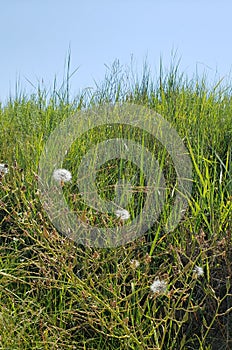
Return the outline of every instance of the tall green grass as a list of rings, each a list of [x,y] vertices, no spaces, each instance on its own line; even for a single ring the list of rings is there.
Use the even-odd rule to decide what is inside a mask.
[[[187,349],[232,349],[232,237],[232,158],[231,151],[232,129],[232,103],[231,86],[223,86],[223,81],[210,87],[205,78],[194,77],[190,79],[179,72],[178,64],[165,71],[161,63],[159,76],[153,79],[147,65],[140,78],[119,65],[116,60],[102,83],[93,91],[84,91],[74,99],[70,100],[69,77],[61,90],[56,87],[50,93],[40,87],[32,96],[20,94],[0,107],[0,121],[1,163],[8,163],[9,172],[1,178],[0,199],[1,244],[0,261],[0,349],[158,349],[162,350]],[[173,233],[165,233],[164,226],[172,203],[166,204],[158,222],[143,236],[122,247],[107,249],[98,249],[77,245],[58,232],[52,225],[42,207],[38,190],[38,164],[45,144],[52,131],[65,119],[77,111],[116,102],[139,104],[160,113],[177,131],[188,149],[193,165],[193,189],[185,215]],[[109,137],[124,136],[144,141],[147,147],[154,151],[163,169],[167,182],[172,190],[176,179],[172,163],[164,149],[148,135],[142,134],[135,130],[133,136],[126,128],[118,127],[112,131],[102,128],[89,132],[73,144],[63,164],[74,173],[82,157],[88,148]],[[96,179],[101,197],[110,200],[115,195],[114,186],[119,176],[123,178],[123,170],[127,169],[125,180],[134,179],[135,192],[129,204],[138,210],[143,206],[145,180],[142,173],[131,163],[114,160],[103,165]],[[106,215],[98,215],[81,201],[74,182],[64,186],[64,192],[69,205],[86,222],[103,226],[118,225],[117,220]],[[167,282],[167,291],[163,294],[155,294],[149,289],[156,277]],[[195,266],[203,267],[204,275],[199,277],[194,271]]]

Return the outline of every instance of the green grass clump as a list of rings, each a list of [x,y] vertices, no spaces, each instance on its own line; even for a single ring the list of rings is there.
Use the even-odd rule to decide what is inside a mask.
[[[209,88],[205,79],[194,78],[190,80],[178,72],[178,64],[164,75],[162,67],[157,81],[151,79],[150,71],[145,67],[141,80],[129,76],[116,61],[102,84],[96,87],[95,91],[86,95],[86,91],[70,102],[68,85],[63,91],[54,90],[50,95],[40,89],[32,96],[19,96],[0,107],[0,121],[1,163],[8,164],[8,173],[1,175],[0,200],[1,243],[0,262],[0,349],[113,349],[155,349],[159,350],[200,349],[208,350],[231,349],[232,345],[232,157],[231,151],[232,129],[232,103],[231,86],[216,85]],[[175,185],[176,177],[171,158],[157,140],[135,128],[131,135],[131,129],[121,125],[113,128],[102,127],[90,130],[75,141],[67,153],[63,166],[75,174],[82,158],[89,148],[109,138],[122,137],[141,142],[156,155],[170,190],[166,195],[167,200],[158,221],[144,235],[121,247],[97,249],[76,244],[60,233],[51,223],[41,203],[38,187],[38,166],[47,138],[63,120],[81,110],[103,106],[107,103],[115,104],[117,102],[138,104],[160,113],[177,131],[189,152],[193,167],[193,188],[185,215],[173,232],[166,233],[164,227],[172,203],[170,194]],[[113,200],[115,193],[115,185],[119,179],[133,182],[133,193],[130,193],[129,208],[136,216],[144,205],[146,181],[144,174],[132,162],[116,159],[108,162],[100,168],[96,180],[99,195],[105,200]],[[70,207],[86,224],[110,227],[122,224],[115,217],[100,213],[86,205],[79,194],[74,175],[72,183],[63,185],[64,195]],[[154,280],[163,281],[167,287],[160,292],[153,292],[150,288]]]

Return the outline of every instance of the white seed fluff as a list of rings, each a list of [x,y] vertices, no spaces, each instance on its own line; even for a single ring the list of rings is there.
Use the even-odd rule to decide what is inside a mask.
[[[124,209],[119,209],[115,211],[116,216],[122,220],[126,220],[130,218],[130,215],[128,211]]]
[[[157,279],[156,278],[150,287],[151,291],[156,294],[156,293],[159,294],[165,294],[167,290],[167,283],[163,280]]]
[[[203,268],[198,266],[195,266],[194,270],[193,271],[197,276],[198,277],[205,275],[204,274]]]
[[[8,173],[8,166],[5,164],[0,163],[0,175],[1,173],[4,174]]]
[[[140,266],[140,262],[138,260],[134,259],[133,259],[130,261],[132,268],[136,268],[135,269],[139,267]]]
[[[71,172],[65,169],[55,169],[53,173],[53,177],[56,181],[61,182],[67,182],[71,181],[72,177],[71,173],[69,173]]]

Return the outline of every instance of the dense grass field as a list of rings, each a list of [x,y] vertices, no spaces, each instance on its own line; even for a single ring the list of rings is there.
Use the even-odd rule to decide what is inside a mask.
[[[0,163],[8,165],[2,170],[0,188],[0,348],[5,350],[60,349],[136,349],[179,350],[184,349],[219,350],[232,349],[232,107],[232,86],[221,81],[210,86],[205,78],[188,78],[179,72],[178,65],[172,67],[166,72],[161,68],[157,79],[152,80],[149,70],[146,66],[141,77],[137,78],[115,62],[102,83],[93,90],[84,90],[75,99],[69,96],[69,82],[59,90],[56,86],[49,92],[40,86],[35,93],[29,96],[20,93],[0,107],[0,136],[1,148]],[[66,118],[82,110],[116,102],[141,105],[161,114],[179,134],[187,149],[193,165],[193,187],[184,216],[172,233],[163,229],[172,204],[171,195],[167,192],[165,205],[159,219],[143,236],[120,247],[106,248],[96,248],[77,244],[62,234],[54,227],[42,205],[38,185],[38,165],[46,142],[50,134]],[[103,199],[113,199],[114,187],[119,175],[123,178],[123,170],[127,169],[125,177],[134,179],[134,191],[130,199],[130,210],[138,211],[143,205],[146,196],[143,191],[146,179],[136,166],[114,159],[101,167],[97,179],[99,193]],[[125,137],[137,140],[142,138],[137,129],[132,135],[124,126],[119,126],[109,132],[104,127],[90,131],[75,141],[65,157],[63,166],[75,174],[82,157],[89,148],[106,138]],[[85,223],[109,227],[122,224],[114,217],[91,210],[80,198],[74,177],[72,182],[64,184],[62,189],[69,206]],[[169,156],[163,147],[149,135],[143,135],[148,149],[154,150],[171,192],[176,182],[175,172]]]

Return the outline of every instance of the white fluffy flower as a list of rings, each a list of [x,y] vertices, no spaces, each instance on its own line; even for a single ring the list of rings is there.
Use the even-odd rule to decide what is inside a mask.
[[[3,175],[7,173],[8,173],[8,166],[6,164],[0,163],[0,174],[4,174]]]
[[[67,182],[71,181],[72,177],[71,173],[69,173],[71,172],[65,169],[55,169],[53,173],[53,177],[56,181],[61,182]]]
[[[135,269],[139,267],[140,266],[140,262],[138,260],[134,259],[133,258],[130,262],[133,269],[134,268]]]
[[[151,291],[155,294],[157,293],[158,294],[165,294],[167,290],[167,285],[166,281],[158,279],[155,279],[151,286],[150,287]]]
[[[196,275],[198,277],[205,275],[204,274],[203,268],[198,266],[195,266],[194,270],[193,271]]]
[[[129,212],[125,209],[119,209],[115,211],[116,216],[122,220],[126,220],[130,218],[130,216]]]

